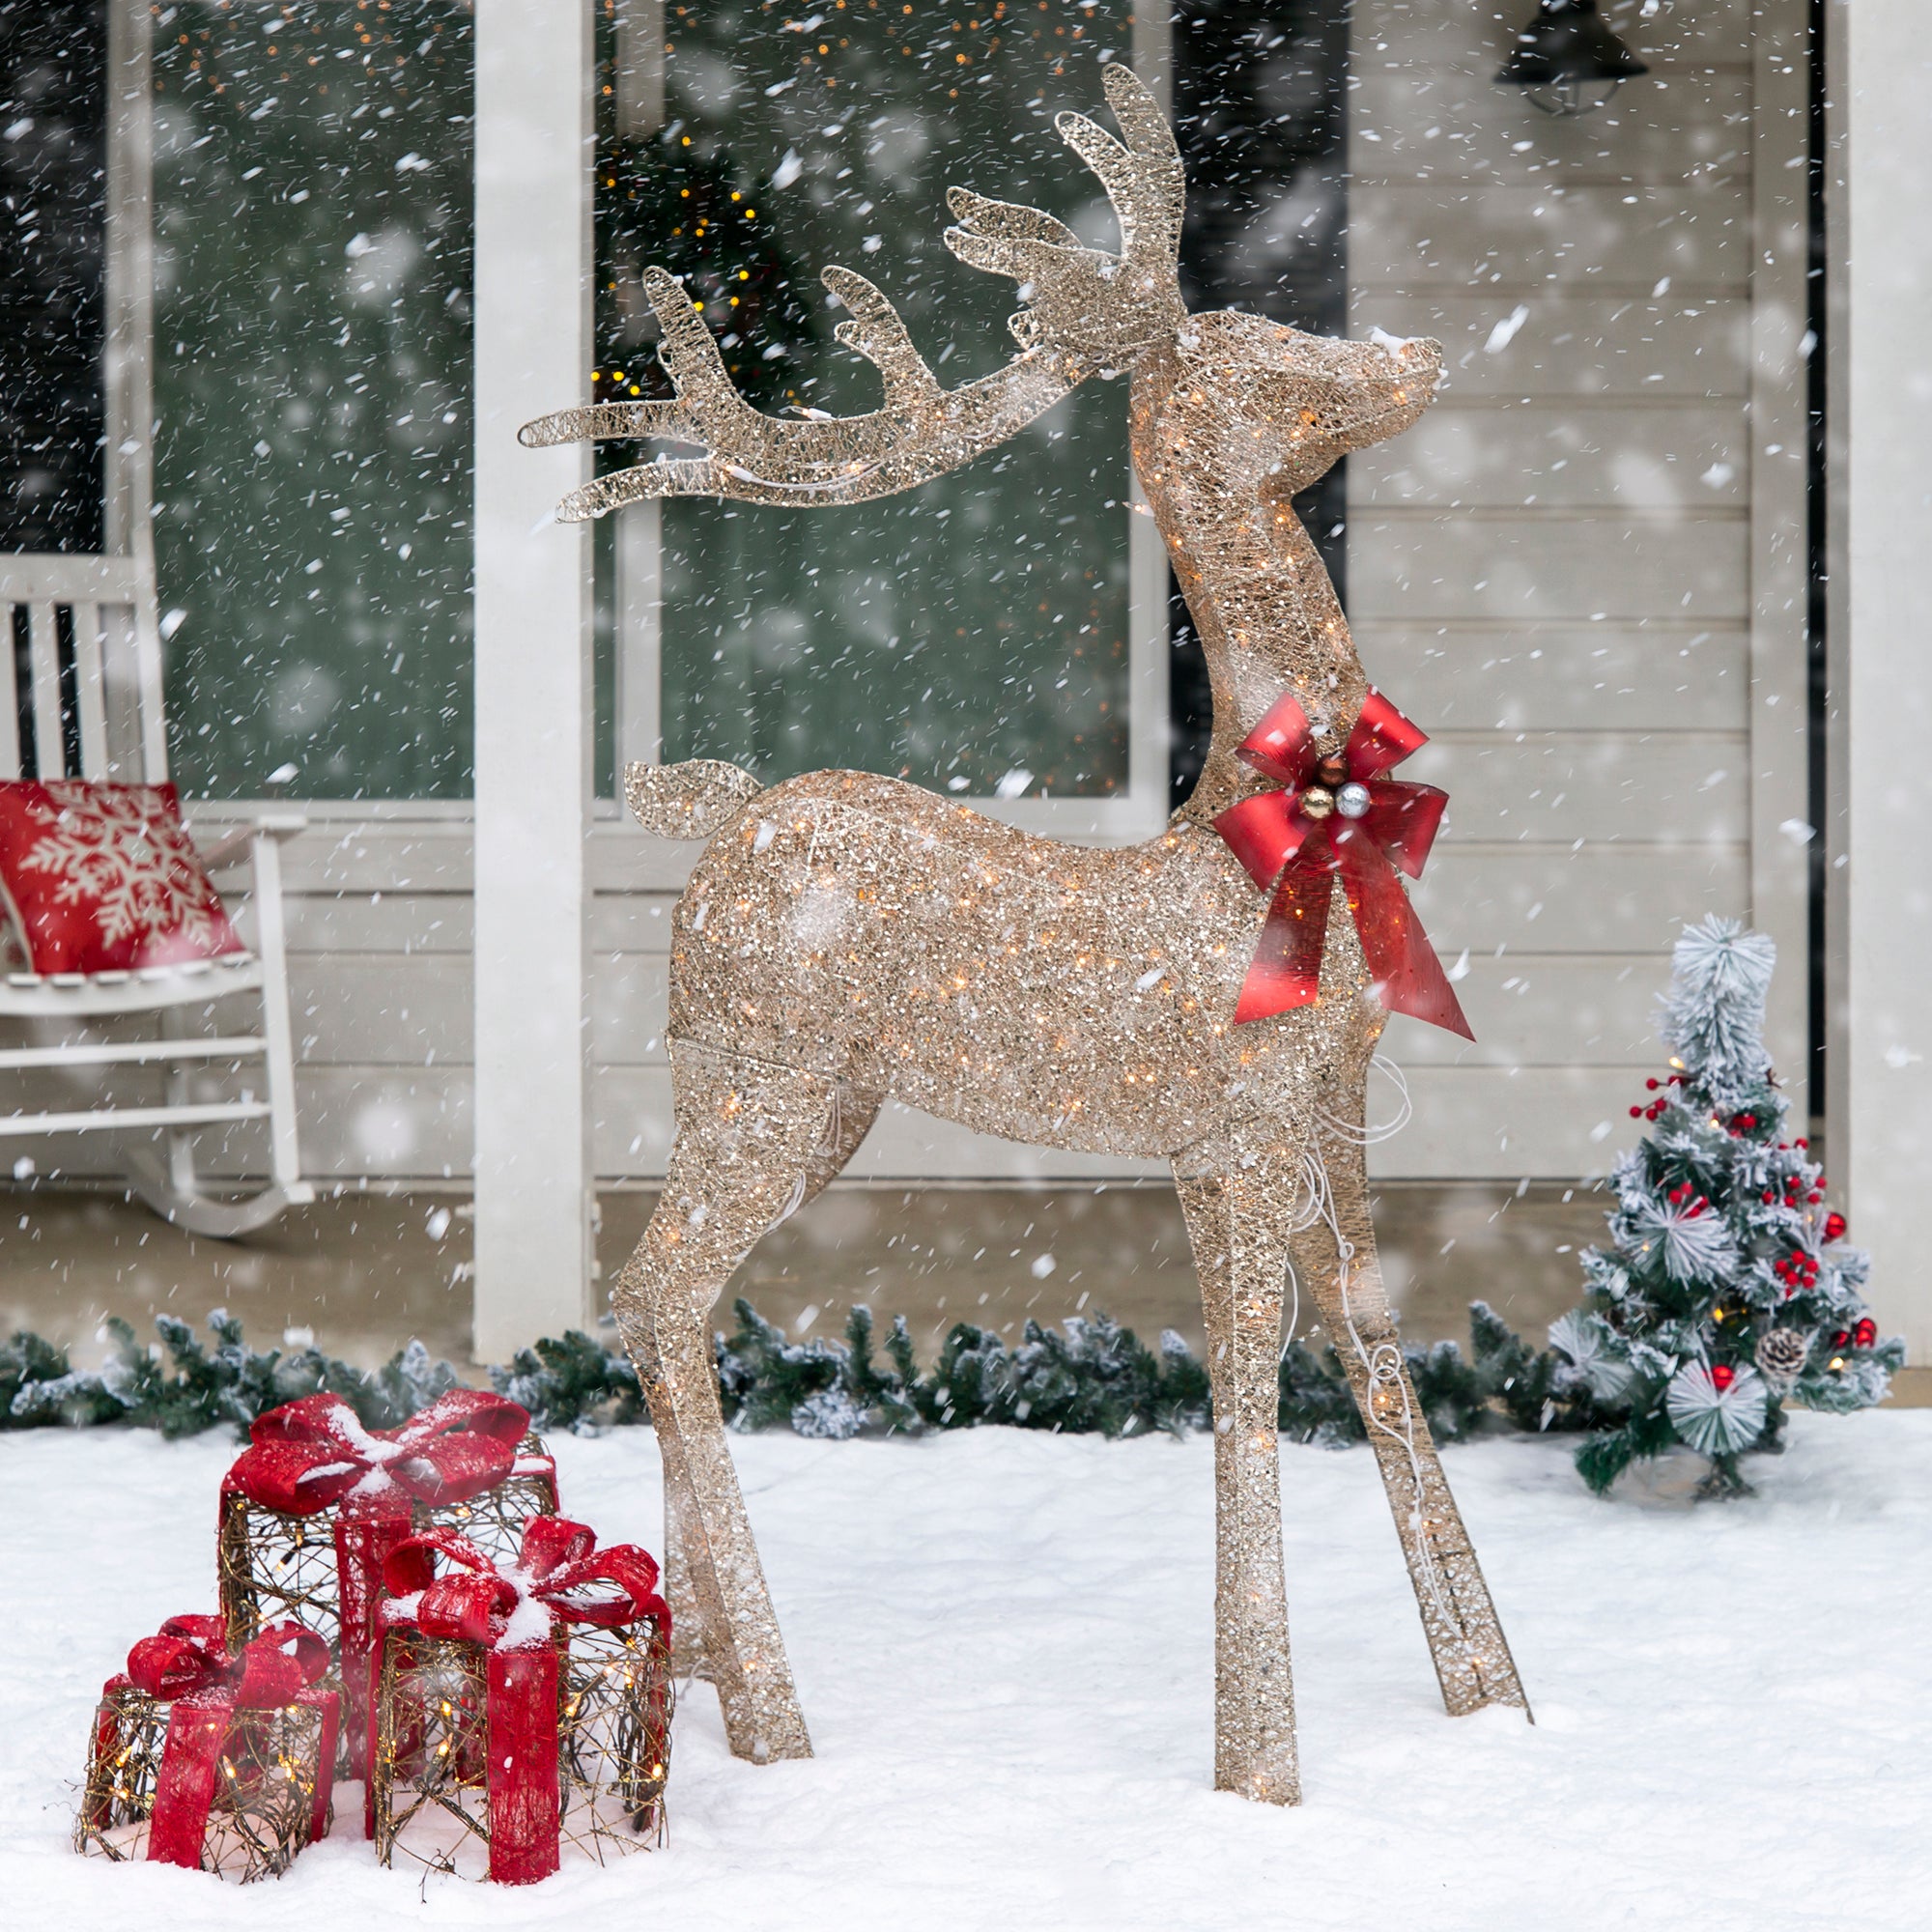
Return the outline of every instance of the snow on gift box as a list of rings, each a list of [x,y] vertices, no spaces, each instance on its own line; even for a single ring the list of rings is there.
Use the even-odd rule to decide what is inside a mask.
[[[532,1883],[559,1869],[563,1844],[597,1861],[661,1842],[671,1713],[670,1613],[657,1591],[659,1565],[644,1549],[628,1544],[598,1550],[590,1528],[555,1516],[531,1517],[516,1562],[499,1563],[461,1536],[439,1528],[400,1543],[386,1557],[373,1767],[368,1789],[369,1831],[385,1866],[401,1852],[432,1868],[476,1877],[479,1852],[487,1846],[486,1877],[500,1883]]]
[[[328,1634],[345,1691],[343,1740],[347,1776],[366,1776],[369,1683],[384,1556],[413,1530],[441,1526],[459,1530],[494,1556],[517,1550],[527,1517],[557,1510],[554,1467],[521,1406],[484,1391],[451,1389],[394,1431],[368,1430],[347,1402],[327,1393],[306,1397],[262,1415],[251,1426],[251,1442],[222,1481],[218,1548],[221,1605],[231,1643],[244,1643],[270,1618],[295,1615]]]
[[[339,1715],[339,1693],[321,1683],[329,1658],[323,1638],[294,1623],[275,1624],[231,1654],[222,1618],[206,1614],[173,1617],[129,1651],[127,1671],[107,1680],[96,1714],[74,1845],[82,1853],[201,1868],[244,1882],[282,1874],[301,1848],[327,1830]]]

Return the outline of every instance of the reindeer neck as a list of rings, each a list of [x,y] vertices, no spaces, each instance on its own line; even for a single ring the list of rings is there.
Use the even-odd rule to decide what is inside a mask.
[[[1134,369],[1131,405],[1134,468],[1163,536],[1208,661],[1214,710],[1207,765],[1179,815],[1204,822],[1264,782],[1234,756],[1240,743],[1283,692],[1292,690],[1321,734],[1344,736],[1364,697],[1365,679],[1329,576],[1289,498],[1317,476],[1282,467],[1278,436],[1261,437],[1169,344],[1145,352]]]

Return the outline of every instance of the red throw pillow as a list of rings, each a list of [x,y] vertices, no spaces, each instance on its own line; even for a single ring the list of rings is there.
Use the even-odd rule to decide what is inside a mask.
[[[183,826],[176,787],[65,781],[0,781],[0,892],[36,973],[95,973],[180,963],[244,950]]]

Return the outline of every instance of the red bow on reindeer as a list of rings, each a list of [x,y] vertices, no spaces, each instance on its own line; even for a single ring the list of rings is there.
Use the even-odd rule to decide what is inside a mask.
[[[1426,736],[1372,687],[1340,757],[1318,758],[1308,718],[1293,695],[1283,694],[1238,749],[1237,757],[1283,787],[1246,798],[1214,818],[1215,828],[1261,889],[1274,895],[1234,1015],[1238,1023],[1266,1017],[1317,1000],[1332,882],[1340,876],[1378,997],[1383,1006],[1473,1039],[1463,1011],[1396,873],[1419,878],[1448,800],[1436,787],[1381,777],[1427,742]]]

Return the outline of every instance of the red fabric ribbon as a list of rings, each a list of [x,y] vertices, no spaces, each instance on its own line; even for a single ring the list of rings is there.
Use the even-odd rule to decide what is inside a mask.
[[[530,1419],[526,1408],[493,1393],[459,1388],[445,1393],[395,1431],[369,1431],[342,1398],[325,1394],[306,1397],[263,1414],[251,1427],[251,1442],[227,1472],[222,1488],[274,1510],[306,1517],[339,1503],[333,1529],[337,1564],[338,1616],[351,1776],[367,1775],[370,1661],[375,1654],[384,1557],[412,1531],[413,1503],[441,1504],[467,1501],[495,1487],[512,1472]]]
[[[107,1681],[94,1747],[97,1756],[120,1750],[118,1728],[108,1714],[113,1692],[133,1687],[171,1706],[154,1802],[147,1853],[148,1861],[199,1868],[221,1759],[241,1712],[301,1704],[322,1712],[309,1835],[312,1842],[327,1833],[341,1706],[335,1690],[313,1689],[328,1668],[328,1645],[320,1636],[294,1622],[268,1626],[237,1655],[227,1649],[225,1624],[219,1616],[190,1615],[168,1619],[156,1635],[137,1641],[128,1656],[127,1672]]]
[[[1238,749],[1236,756],[1282,787],[1244,799],[1214,818],[1215,828],[1258,885],[1274,895],[1236,1009],[1236,1023],[1264,1018],[1316,1001],[1333,880],[1339,876],[1382,1006],[1473,1038],[1452,988],[1406,897],[1396,869],[1419,878],[1446,806],[1446,794],[1435,787],[1381,777],[1427,742],[1426,736],[1372,687],[1341,756],[1346,773],[1329,795],[1351,783],[1366,792],[1365,810],[1353,817],[1339,810],[1318,817],[1302,809],[1320,763],[1309,720],[1294,696],[1284,693]]]
[[[327,1672],[329,1649],[322,1637],[294,1622],[268,1626],[239,1653],[229,1652],[224,1622],[218,1615],[191,1615],[167,1619],[156,1635],[139,1640],[128,1653],[127,1680],[159,1701],[170,1701],[207,1690],[227,1691],[236,1707],[270,1707],[286,1703]]]
[[[487,1391],[457,1389],[444,1394],[394,1431],[369,1431],[342,1398],[325,1394],[306,1397],[263,1414],[251,1427],[251,1444],[232,1466],[225,1483],[265,1506],[297,1515],[312,1515],[337,1502],[369,1503],[391,1496],[436,1504],[469,1500],[507,1477],[530,1418],[524,1407]]]
[[[468,1642],[486,1649],[489,1877],[502,1884],[533,1883],[558,1869],[561,1812],[558,1769],[558,1625],[576,1621],[609,1628],[651,1619],[668,1644],[669,1609],[657,1592],[660,1566],[642,1548],[621,1544],[599,1551],[589,1527],[558,1517],[536,1516],[527,1520],[518,1563],[502,1568],[455,1531],[438,1528],[408,1539],[389,1552],[384,1568],[390,1599],[382,1605],[382,1621],[389,1632]],[[439,1555],[452,1566],[438,1575]]]

